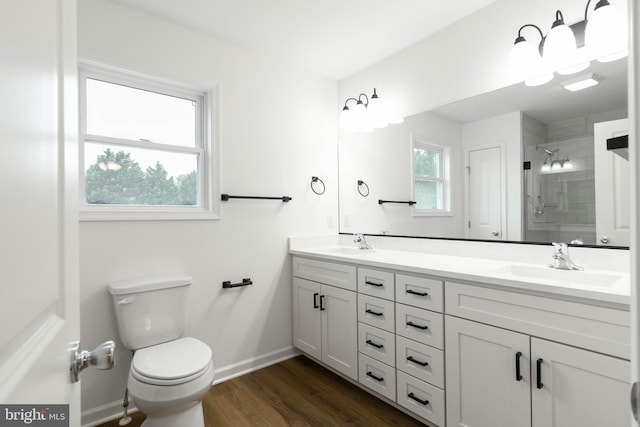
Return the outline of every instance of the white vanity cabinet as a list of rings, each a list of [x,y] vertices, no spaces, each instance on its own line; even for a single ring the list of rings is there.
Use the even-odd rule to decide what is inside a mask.
[[[607,328],[614,331],[624,326],[617,324],[621,316],[614,309],[558,300],[556,304],[541,304],[540,297],[448,282],[445,287],[447,311],[473,320],[463,319],[447,315],[445,321],[447,405],[447,426],[486,427],[503,427],[629,426],[628,395],[629,391],[630,365],[626,359],[551,341],[540,337],[556,338],[563,335],[570,337],[564,342],[587,343],[599,348],[603,340],[615,341],[617,336],[607,336]],[[580,335],[583,328],[591,328],[589,340]],[[563,316],[565,324],[553,324],[554,316]],[[497,324],[501,327],[479,323],[475,320]],[[511,316],[518,318],[518,322],[509,320]],[[545,307],[536,313],[536,306]]]
[[[396,395],[395,348],[395,321],[394,290],[395,278],[392,272],[362,267],[357,267],[358,297],[358,324],[359,374],[358,379],[361,384],[390,400],[395,400]]]
[[[395,277],[396,347],[397,386],[397,403],[425,419],[439,426],[445,426],[444,355],[443,290],[443,281],[434,279],[398,273]]]
[[[351,265],[294,257],[293,262],[293,331],[294,345],[302,351],[323,362],[332,368],[355,380],[358,378],[357,319],[356,268]]]

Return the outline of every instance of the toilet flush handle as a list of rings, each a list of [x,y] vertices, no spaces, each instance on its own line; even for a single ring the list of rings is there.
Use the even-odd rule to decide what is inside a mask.
[[[113,368],[115,364],[115,345],[114,341],[108,341],[101,344],[91,352],[87,351],[79,351],[80,342],[76,341],[71,344],[71,351],[70,372],[71,382],[74,383],[79,381],[79,375],[81,371],[90,366],[94,366],[98,369],[105,370]]]
[[[132,303],[135,299],[134,295],[130,297],[127,297],[119,300],[117,301],[117,305],[123,305]]]

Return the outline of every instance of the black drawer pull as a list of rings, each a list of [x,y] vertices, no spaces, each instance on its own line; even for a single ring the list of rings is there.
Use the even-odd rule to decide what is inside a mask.
[[[320,298],[320,309],[321,311],[325,311],[326,309],[324,305],[324,301],[325,295],[321,295]]]
[[[365,280],[365,284],[367,284],[373,286],[379,287],[383,287],[384,285],[383,283],[379,283],[373,282],[367,280],[366,282]]]
[[[537,389],[542,389],[543,385],[541,375],[541,371],[542,367],[543,359],[539,358],[536,362],[537,379],[537,383],[536,385]]]
[[[522,352],[517,352],[515,356],[516,372],[516,381],[521,381],[523,377],[522,378],[520,367],[520,359],[522,355]]]
[[[371,314],[375,316],[383,316],[384,314],[385,313],[376,312],[370,309],[366,309],[365,312],[369,314]]]
[[[370,377],[379,382],[383,382],[384,380],[384,378],[376,376],[376,375],[369,371],[365,374],[369,377]]]
[[[407,289],[406,292],[406,293],[411,294],[418,296],[422,296],[423,297],[428,295],[428,293],[426,292],[421,292],[415,291],[411,289]]]
[[[424,325],[418,325],[410,321],[405,323],[407,324],[405,325],[413,327],[423,330],[429,329],[428,328],[428,326]]]
[[[319,293],[314,293],[313,297],[314,299],[314,309],[319,308],[318,303],[318,299]]]
[[[367,340],[366,343],[370,345],[379,349],[381,349],[385,346],[384,345],[380,344],[378,344],[370,340]]]
[[[425,406],[429,404],[429,401],[427,400],[423,400],[417,397],[412,393],[409,393],[408,396],[411,399]]]
[[[417,360],[411,356],[409,356],[405,359],[411,362],[415,363],[424,367],[429,365],[429,363],[428,362],[424,362]]]

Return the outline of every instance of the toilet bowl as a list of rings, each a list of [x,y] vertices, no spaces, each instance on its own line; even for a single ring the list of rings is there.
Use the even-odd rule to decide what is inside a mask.
[[[127,385],[131,398],[138,409],[147,416],[144,427],[164,427],[185,426],[204,427],[203,413],[201,401],[210,388],[214,378],[214,372],[210,348],[200,341],[190,337],[187,337],[139,350],[135,353],[130,367]]]
[[[110,283],[108,287],[113,299],[119,333],[124,346],[135,351],[129,370],[127,385],[129,394],[137,408],[147,416],[143,427],[204,427],[202,400],[213,383],[214,373],[211,348],[206,344],[192,337],[182,337],[186,321],[187,291],[192,281],[189,276],[180,275],[176,276],[151,277]]]

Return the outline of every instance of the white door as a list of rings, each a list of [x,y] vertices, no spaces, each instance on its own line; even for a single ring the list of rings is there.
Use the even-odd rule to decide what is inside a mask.
[[[629,134],[628,118],[594,124],[594,145],[596,212],[596,233],[598,245],[629,246],[630,239],[629,235],[630,225],[630,186],[629,161],[611,151],[607,151],[607,139]]]
[[[0,306],[0,405],[21,404],[25,412],[35,408],[41,416],[53,419],[65,418],[71,426],[80,426],[80,385],[70,381],[70,342],[79,339],[78,238],[77,205],[77,160],[76,5],[74,0],[43,0],[36,2],[20,0],[3,0],[0,16],[0,94],[0,150],[2,162],[0,169],[0,193],[3,199],[0,214],[2,249],[0,256],[2,289]],[[9,408],[0,412],[0,423],[15,413]],[[68,413],[50,404],[70,405]]]
[[[320,288],[320,283],[294,277],[293,280],[293,333],[294,345],[301,350],[319,359],[322,357],[321,347],[322,343],[321,336]]]
[[[445,316],[446,364],[447,427],[531,427],[530,407],[529,338],[530,336],[449,316]]]
[[[331,286],[322,285],[320,307],[322,314],[322,359],[326,364],[350,377],[356,381],[358,377],[357,323],[357,301],[355,292]]]
[[[502,240],[502,218],[503,214],[502,209],[503,202],[502,191],[502,175],[501,147],[492,147],[488,148],[469,151],[469,237],[474,239],[495,240]]]
[[[532,407],[533,427],[562,427],[569,426],[592,427],[629,427],[630,362],[624,360],[531,337]]]

